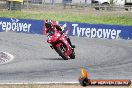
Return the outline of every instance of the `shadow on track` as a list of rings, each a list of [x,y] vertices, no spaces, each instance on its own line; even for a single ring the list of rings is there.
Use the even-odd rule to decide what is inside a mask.
[[[47,60],[64,60],[61,58],[50,58]]]
[[[64,60],[61,58],[42,58],[40,59],[47,60],[51,60],[55,61],[60,60]]]

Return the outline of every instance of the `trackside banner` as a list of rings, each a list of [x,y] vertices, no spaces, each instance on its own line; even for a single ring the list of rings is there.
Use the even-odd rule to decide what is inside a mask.
[[[128,26],[114,25],[98,24],[93,24],[83,23],[67,22],[59,22],[60,25],[67,31],[68,31],[70,36],[75,36],[84,37],[95,38],[99,38],[114,39],[120,39],[118,38],[123,39],[132,39],[132,26]]]
[[[98,24],[94,24],[80,23],[76,23],[71,22],[67,23],[69,27],[66,28],[71,31],[68,33],[72,36],[86,37],[93,38],[100,38],[115,39],[121,38],[124,39],[132,39],[132,26],[128,26],[112,25]]]
[[[43,29],[44,25],[43,27],[44,22],[43,24],[44,21],[40,20],[31,20],[23,19],[9,18],[0,18],[0,32],[5,31],[5,32],[12,31],[26,33],[41,34],[43,33]]]
[[[75,22],[64,22],[60,21],[59,23],[57,20],[57,24],[58,22],[64,30],[69,33],[70,36],[88,37],[91,38],[98,38],[115,39],[132,39],[132,26],[128,26],[114,25],[98,24],[79,23]],[[43,29],[45,29],[44,22],[46,21],[42,20],[32,20],[24,19],[8,18],[0,18],[0,32],[4,31],[8,32],[9,31],[21,32],[26,33],[39,34],[43,34],[45,30]]]

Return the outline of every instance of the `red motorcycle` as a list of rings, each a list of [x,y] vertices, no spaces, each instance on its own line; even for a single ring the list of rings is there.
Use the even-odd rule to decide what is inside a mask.
[[[60,56],[65,60],[66,60],[70,59],[68,58],[75,59],[75,55],[74,48],[73,49],[67,40],[67,34],[63,33],[62,34],[58,31],[50,31],[49,33],[47,42],[51,44],[51,48],[55,50],[59,55]]]

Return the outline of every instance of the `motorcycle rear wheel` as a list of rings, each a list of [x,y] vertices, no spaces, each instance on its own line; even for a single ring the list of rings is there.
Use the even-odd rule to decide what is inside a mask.
[[[75,59],[75,52],[74,51],[68,56],[72,59]]]

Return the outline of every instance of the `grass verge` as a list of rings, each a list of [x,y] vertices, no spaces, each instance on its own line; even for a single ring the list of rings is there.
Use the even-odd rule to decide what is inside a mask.
[[[126,13],[124,15],[120,14],[123,12],[118,13],[112,12],[90,12],[88,13],[85,11],[80,12],[78,11],[75,12],[71,10],[67,11],[42,11],[44,12],[38,11],[33,11],[27,10],[29,11],[0,11],[0,17],[16,18],[32,19],[39,19],[37,20],[50,19],[48,18],[55,20],[62,21],[77,22],[91,23],[94,24],[108,24],[123,25],[128,25],[132,26],[132,16],[128,14],[132,14],[132,13],[128,13],[127,16]]]

